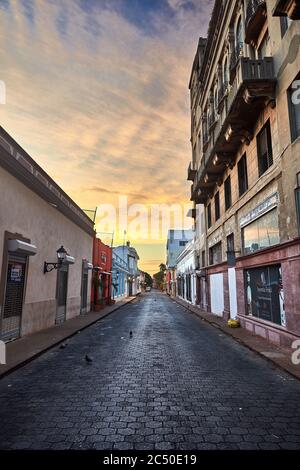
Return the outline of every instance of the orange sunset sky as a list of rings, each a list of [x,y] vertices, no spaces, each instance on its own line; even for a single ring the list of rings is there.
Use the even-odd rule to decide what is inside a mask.
[[[189,204],[190,185],[186,180],[186,169],[191,158],[189,101],[188,82],[198,38],[206,35],[212,4],[210,0],[5,0],[0,2],[0,78],[6,85],[6,105],[0,105],[1,124],[16,140],[83,209],[93,209],[98,205],[97,230],[102,229],[103,203],[118,206],[119,196],[127,196],[129,204],[142,204],[148,211],[153,204]],[[126,236],[137,249],[140,256],[140,268],[152,273],[156,272],[160,262],[165,262],[165,231],[156,240],[148,233],[145,224],[141,223],[143,237],[128,228]],[[122,243],[124,236],[116,223],[113,228],[115,244]],[[102,234],[107,241],[108,235]]]

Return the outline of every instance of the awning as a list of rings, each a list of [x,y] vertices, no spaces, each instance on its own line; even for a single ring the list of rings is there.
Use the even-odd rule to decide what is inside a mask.
[[[35,245],[16,239],[12,240],[8,240],[8,251],[10,252],[22,254],[26,255],[31,256],[35,255],[37,252],[37,248]]]

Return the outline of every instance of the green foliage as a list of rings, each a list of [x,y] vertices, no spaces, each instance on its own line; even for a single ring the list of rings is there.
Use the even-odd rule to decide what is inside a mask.
[[[146,272],[145,273],[145,282],[147,287],[150,286],[148,287],[152,287],[153,281],[153,280],[150,274]]]

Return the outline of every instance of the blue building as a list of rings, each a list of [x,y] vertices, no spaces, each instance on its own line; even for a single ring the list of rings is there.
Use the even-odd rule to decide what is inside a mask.
[[[127,257],[122,256],[122,252],[118,254],[115,248],[113,248],[112,255],[112,281],[111,290],[112,288],[111,295],[112,299],[117,300],[121,299],[128,296],[128,277],[130,273],[128,263]]]

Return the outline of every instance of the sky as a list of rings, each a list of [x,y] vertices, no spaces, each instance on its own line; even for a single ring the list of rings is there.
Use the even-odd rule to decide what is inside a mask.
[[[140,268],[152,273],[157,272],[159,263],[165,261],[166,223],[159,233],[150,233],[152,208],[160,205],[180,207],[183,215],[187,212],[190,194],[190,185],[186,180],[186,170],[191,158],[189,96],[188,83],[199,36],[206,36],[213,0],[0,0],[0,79],[6,84],[6,104],[0,106],[1,124],[12,136],[83,209],[97,209],[96,228],[99,237],[107,241],[113,237],[114,244],[121,244],[127,238],[138,250],[140,257]],[[119,221],[120,205],[126,199],[129,209],[128,224]],[[171,217],[169,227],[180,228],[180,220]],[[191,225],[191,219],[182,221],[188,229]]]

